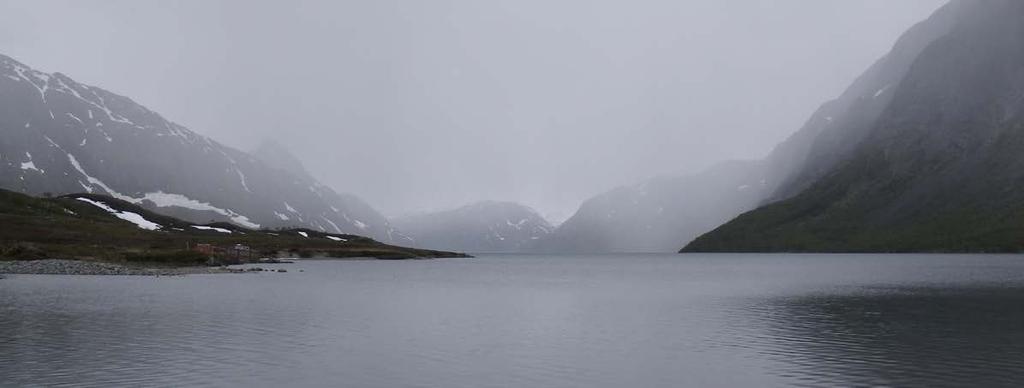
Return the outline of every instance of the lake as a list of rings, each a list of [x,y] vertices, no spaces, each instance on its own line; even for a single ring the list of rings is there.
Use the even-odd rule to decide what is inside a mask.
[[[168,277],[110,277],[11,275],[0,281],[0,385],[169,386],[523,387],[966,386],[1008,387],[1024,385],[1024,256],[944,255],[691,255],[528,256],[484,254],[478,258],[419,261],[310,261],[262,267],[285,268],[289,272]]]

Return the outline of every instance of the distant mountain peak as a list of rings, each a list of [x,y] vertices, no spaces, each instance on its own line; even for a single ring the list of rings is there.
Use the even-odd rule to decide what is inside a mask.
[[[392,219],[393,224],[413,239],[417,247],[449,246],[459,250],[475,252],[515,252],[525,250],[547,235],[554,229],[548,221],[532,208],[514,202],[494,201],[481,201],[450,210],[420,214]]]

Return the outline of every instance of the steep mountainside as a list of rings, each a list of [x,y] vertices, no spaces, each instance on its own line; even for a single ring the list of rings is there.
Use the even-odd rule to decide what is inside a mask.
[[[411,239],[395,230],[387,219],[359,197],[345,193],[332,193],[333,202],[344,204],[344,207],[334,206],[330,207],[332,212],[339,214],[342,219],[339,228],[343,225],[352,225],[364,235],[373,236],[389,243],[408,245],[412,243]],[[265,141],[252,153],[255,158],[269,167],[276,169],[283,173],[298,177],[299,181],[306,182],[316,182],[299,159],[284,146],[270,141]],[[300,215],[292,216],[286,213],[275,213],[279,225],[307,224],[307,220]],[[335,225],[317,225],[313,223],[319,230],[333,231]]]
[[[955,1],[939,9],[928,19],[912,27],[897,40],[891,51],[874,64],[837,98],[824,104],[815,112],[804,126],[774,150],[767,160],[779,174],[776,189],[767,200],[772,201],[788,198],[798,193],[824,174],[853,151],[892,100],[896,87],[905,76],[916,59],[927,46],[951,30],[964,3]]]
[[[956,1],[940,9],[926,21],[913,27],[897,41],[890,53],[875,63],[840,96],[818,108],[802,128],[776,147],[766,158],[758,162],[734,163],[716,167],[697,175],[655,179],[635,187],[618,189],[586,202],[577,214],[540,245],[544,251],[644,251],[669,252],[744,212],[763,204],[789,198],[804,189],[852,151],[893,98],[896,86],[904,77],[914,61],[929,44],[950,31],[962,5]],[[757,188],[737,194],[737,186]]]
[[[516,203],[498,202],[482,202],[453,210],[399,218],[393,220],[394,225],[413,239],[413,245],[421,248],[453,250],[472,252],[514,252],[523,250],[550,233],[553,227],[533,209]]]
[[[815,165],[824,166],[802,186],[794,186],[797,195],[743,215],[688,245],[685,251],[1018,251],[1024,249],[1024,181],[1024,2],[1009,0],[957,1],[943,10],[952,16],[950,26],[913,58],[906,74],[884,91],[891,96],[876,118],[862,124],[862,131],[848,147],[851,151],[819,159],[830,150],[817,142],[805,172]]]
[[[404,242],[392,237],[393,231],[382,216],[354,197],[339,194],[309,176],[270,166],[251,155],[222,145],[172,122],[125,97],[79,83],[60,73],[48,74],[36,71],[8,57],[0,56],[0,166],[0,187],[31,194],[88,192],[105,194],[151,209],[196,222],[225,221],[251,228],[302,227],[323,231],[364,235],[388,242]]]

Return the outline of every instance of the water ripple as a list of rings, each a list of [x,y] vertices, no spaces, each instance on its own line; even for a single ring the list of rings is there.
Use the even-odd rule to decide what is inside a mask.
[[[1024,263],[1012,258],[940,257],[837,258],[829,256],[670,256],[552,258],[515,256],[421,262],[301,262],[285,273],[164,278],[122,278],[15,276],[0,280],[0,386],[269,386],[466,387],[891,386],[1021,386],[1024,364]]]

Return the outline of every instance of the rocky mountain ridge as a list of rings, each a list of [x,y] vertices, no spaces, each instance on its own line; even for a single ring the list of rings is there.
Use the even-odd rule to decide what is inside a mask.
[[[11,58],[0,55],[0,129],[5,133],[0,139],[0,187],[28,194],[100,193],[181,218],[197,222],[224,221],[251,228],[304,227],[325,232],[359,234],[386,242],[405,243],[409,241],[397,235],[386,219],[357,197],[337,193],[308,175],[273,167],[252,155],[221,144],[173,122],[127,98],[94,86],[82,84],[61,73],[49,74],[35,70]]]

